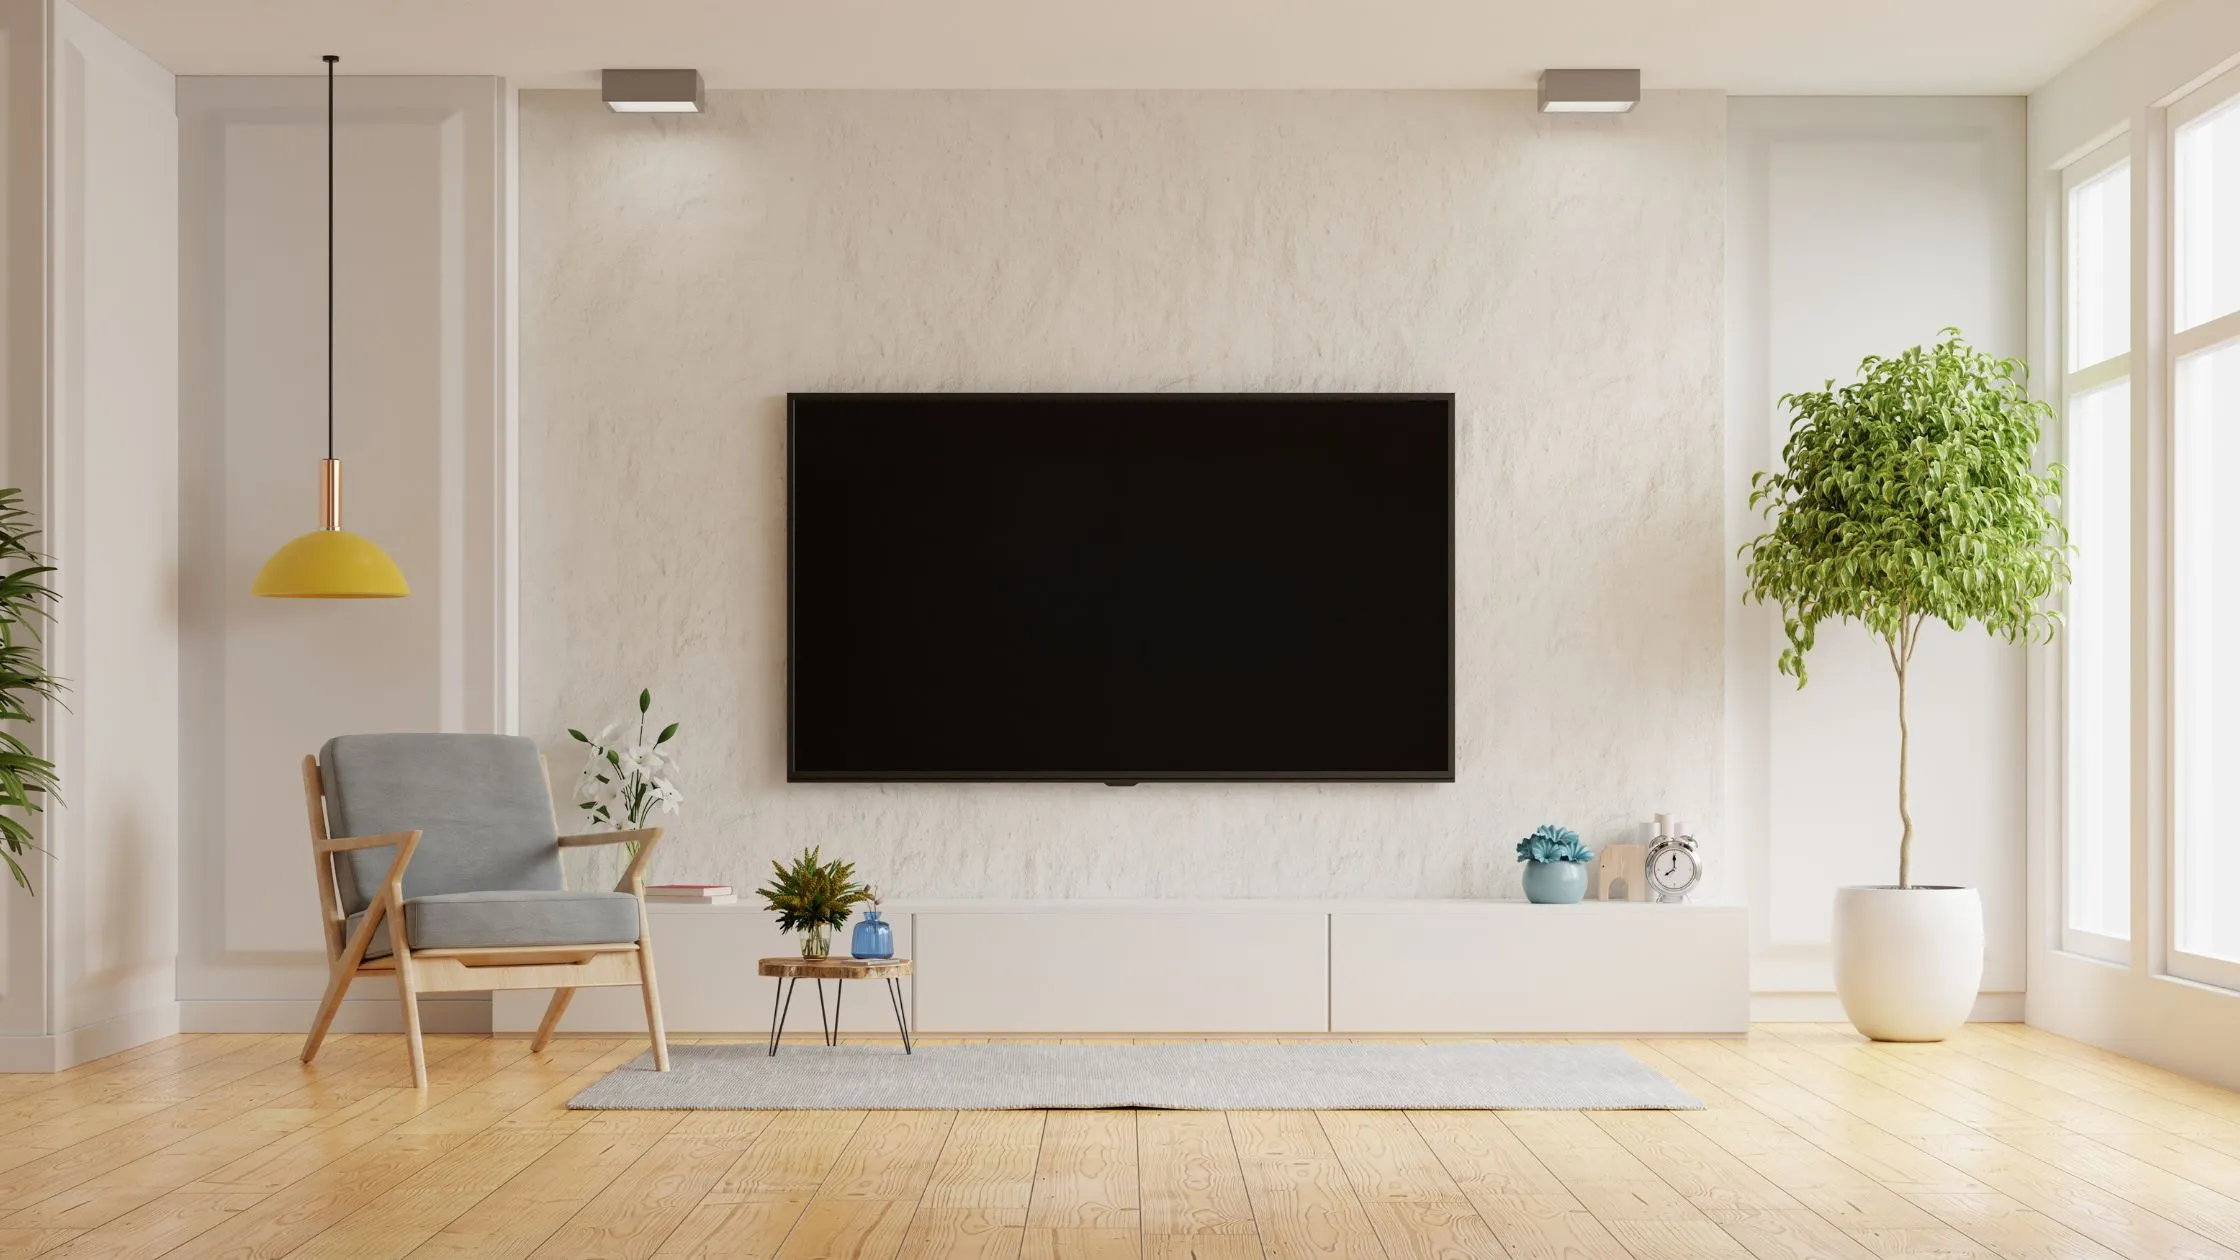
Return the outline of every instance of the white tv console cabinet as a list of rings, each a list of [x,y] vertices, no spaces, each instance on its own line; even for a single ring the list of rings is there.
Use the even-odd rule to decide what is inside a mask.
[[[890,901],[896,952],[916,960],[911,1009],[916,1029],[931,1035],[1489,1033],[1685,1035],[1740,1034],[1749,1018],[1748,925],[1743,907],[1586,901],[1570,907],[1473,900],[1353,901]],[[773,984],[755,977],[754,960],[798,948],[757,905],[652,908],[652,926],[666,1021],[675,1034],[768,1032]],[[644,1015],[635,989],[580,991],[563,1023],[564,1031],[641,1033]],[[545,990],[495,993],[492,1026],[500,1033],[530,1033],[544,1012]],[[892,1014],[878,992],[860,986],[841,1014],[848,1031],[892,1032]],[[815,1031],[814,1007],[790,1014],[789,1029]],[[846,953],[848,932],[835,933],[835,953]]]

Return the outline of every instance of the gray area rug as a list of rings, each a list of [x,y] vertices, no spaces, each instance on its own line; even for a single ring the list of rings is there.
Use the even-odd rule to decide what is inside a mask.
[[[671,1047],[671,1072],[655,1072],[648,1054],[614,1071],[569,1101],[575,1109],[905,1109],[909,1110],[1139,1108],[1210,1110],[1373,1109],[1702,1109],[1701,1103],[1619,1047],[1488,1043],[1414,1044],[1201,1042],[1150,1045],[1023,1043],[921,1045],[912,1056],[893,1046],[787,1046],[773,1059],[759,1043],[680,1045]]]

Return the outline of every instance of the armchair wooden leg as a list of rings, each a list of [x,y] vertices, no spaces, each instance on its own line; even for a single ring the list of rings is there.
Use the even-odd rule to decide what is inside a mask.
[[[555,990],[530,1046],[531,1053],[540,1052],[549,1045],[563,1016],[571,1001],[575,989],[564,987]]]
[[[666,1072],[670,1067],[668,1050],[650,947],[641,939],[638,956],[641,987],[656,1070]]]
[[[331,963],[330,976],[300,1056],[300,1061],[308,1065],[313,1061],[334,1018],[355,970],[355,964],[343,957]]]
[[[313,1061],[371,941],[373,932],[383,916],[384,903],[377,901],[368,908],[366,918],[345,945],[342,953],[331,964],[330,977],[299,1060],[307,1064]]]
[[[407,944],[404,916],[400,911],[389,916],[389,929],[404,1023],[404,1033],[413,1083],[415,1089],[426,1089],[428,1081],[417,1002],[416,979]]]

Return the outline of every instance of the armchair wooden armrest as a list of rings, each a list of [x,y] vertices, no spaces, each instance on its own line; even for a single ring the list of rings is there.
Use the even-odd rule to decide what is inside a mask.
[[[335,975],[345,977],[360,964],[377,928],[386,918],[403,915],[402,878],[423,834],[416,830],[359,837],[314,837],[315,851],[321,864],[322,899],[332,907],[332,859],[335,854],[382,847],[395,847],[397,851],[376,892],[370,893],[367,909],[355,932],[345,942]],[[405,954],[401,933],[396,936],[398,954]],[[313,1040],[325,1032],[323,1020]],[[329,909],[329,915],[339,915],[339,909]]]
[[[372,848],[395,846],[400,847],[400,865],[417,846],[422,833],[418,830],[357,837],[332,837],[315,840],[315,850],[323,856]]]
[[[558,845],[562,848],[590,847],[626,843],[650,843],[661,834],[661,827],[630,830],[563,835],[558,838]]]
[[[631,843],[637,846],[631,861],[614,891],[634,893],[642,897],[645,869],[663,833],[662,827],[560,836],[557,843],[561,849]]]

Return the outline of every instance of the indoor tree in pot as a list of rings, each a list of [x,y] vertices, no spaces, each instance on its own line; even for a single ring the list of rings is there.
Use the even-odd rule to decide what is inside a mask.
[[[1966,1020],[1980,986],[1984,944],[1981,900],[1975,889],[1914,884],[1914,824],[1908,792],[1908,676],[1922,633],[1932,619],[1958,631],[1973,623],[2009,642],[2049,638],[2059,619],[2046,602],[2068,579],[2066,535],[2055,511],[2063,474],[2058,464],[2039,472],[2034,453],[2051,408],[2028,397],[2024,365],[1977,351],[1949,327],[1935,344],[1862,361],[1856,383],[1782,397],[1792,418],[1781,471],[1753,476],[1750,505],[1765,512],[1770,528],[1745,547],[1749,599],[1780,605],[1787,642],[1777,668],[1805,685],[1805,657],[1823,620],[1855,620],[1884,644],[1896,679],[1898,731],[1897,813],[1900,828],[1896,885],[1841,888],[1835,920],[1836,987],[1847,1014],[1861,1032],[1880,1041],[1939,1041]]]

